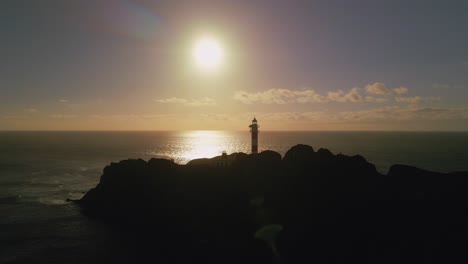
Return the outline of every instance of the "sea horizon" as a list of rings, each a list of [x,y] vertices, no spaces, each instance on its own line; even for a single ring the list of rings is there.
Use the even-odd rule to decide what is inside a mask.
[[[232,132],[249,132],[246,130],[241,130],[243,129],[235,130],[211,129],[187,129],[185,130],[0,130],[0,132],[175,132],[198,131],[209,131]],[[259,130],[259,132],[286,132],[290,133],[299,132],[360,132],[364,133],[369,132],[387,132],[391,133],[398,132],[418,132],[451,133],[468,133],[468,130]]]

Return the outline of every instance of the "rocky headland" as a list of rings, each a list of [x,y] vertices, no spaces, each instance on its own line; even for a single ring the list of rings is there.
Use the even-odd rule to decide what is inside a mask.
[[[308,145],[295,145],[283,156],[273,151],[264,151],[258,154],[235,153],[208,159],[193,160],[184,166],[165,159],[137,160],[125,160],[106,166],[98,185],[89,191],[77,202],[87,216],[101,220],[119,230],[131,231],[136,259],[157,258],[159,263],[346,263],[357,261],[364,263],[443,263],[465,262],[468,258],[464,253],[468,239],[468,172],[438,173],[403,165],[393,165],[386,175],[379,173],[373,165],[360,156],[335,155],[326,149],[315,150]]]

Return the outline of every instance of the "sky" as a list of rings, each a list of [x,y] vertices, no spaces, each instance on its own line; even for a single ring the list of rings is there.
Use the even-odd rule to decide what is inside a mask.
[[[51,0],[37,1],[2,0],[0,6],[0,130],[247,130],[254,115],[258,120],[261,130],[288,130],[429,131],[468,131],[468,0],[432,1],[330,0],[280,1],[276,0],[190,1],[97,0],[93,1]],[[207,36],[216,40],[223,51],[223,59],[215,71],[202,70],[194,64],[193,49],[195,42]]]

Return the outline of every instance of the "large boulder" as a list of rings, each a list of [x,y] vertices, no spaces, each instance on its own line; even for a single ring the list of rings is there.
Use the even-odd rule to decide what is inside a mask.
[[[295,165],[302,166],[307,164],[311,162],[313,157],[314,157],[315,153],[312,147],[307,145],[299,144],[295,146],[294,146],[289,150],[286,153],[283,159],[284,162],[290,165]]]

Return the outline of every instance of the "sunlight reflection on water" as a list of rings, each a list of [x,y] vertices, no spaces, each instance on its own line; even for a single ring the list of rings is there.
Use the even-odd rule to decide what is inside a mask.
[[[160,151],[155,151],[151,154],[158,156],[172,159],[179,164],[184,164],[191,160],[201,158],[210,158],[221,155],[224,150],[229,154],[236,152],[248,152],[250,147],[250,134],[248,133],[220,131],[206,131],[191,131],[177,132],[177,135]]]
[[[185,146],[185,151],[178,156],[185,160],[190,160],[198,158],[209,158],[214,157],[220,155],[222,151],[226,150],[226,133],[219,131],[191,131],[187,132],[184,132],[183,138],[182,145]]]
[[[468,133],[405,132],[284,132],[261,131],[259,137],[259,151],[272,150],[284,155],[293,146],[297,144],[304,144],[311,145],[316,151],[322,148],[326,148],[336,154],[354,155],[358,154],[364,157],[370,162],[376,165],[380,172],[386,173],[392,164],[406,164],[436,171],[447,171],[466,170],[468,138]],[[119,142],[129,143],[119,157],[115,157],[110,161],[130,157],[147,159],[154,158],[164,158],[171,159],[180,164],[185,164],[192,159],[203,158],[208,158],[221,155],[223,150],[229,154],[237,152],[250,153],[251,141],[251,136],[248,130],[232,132],[228,131],[204,131],[158,132],[120,134]],[[110,138],[110,134],[102,134],[111,139],[107,145],[98,149],[109,149],[108,145],[115,144],[115,139]],[[128,156],[128,148],[136,150],[134,155]],[[120,139],[127,134],[128,141]],[[105,151],[106,156],[111,152]],[[99,142],[104,141],[101,137]]]

